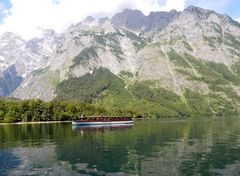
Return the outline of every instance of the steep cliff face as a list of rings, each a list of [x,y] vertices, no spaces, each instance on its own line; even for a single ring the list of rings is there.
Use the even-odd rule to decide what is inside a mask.
[[[51,100],[55,98],[62,99],[68,98],[64,92],[68,91],[79,90],[86,93],[81,93],[79,100],[84,101],[87,95],[89,102],[101,104],[113,104],[124,97],[130,101],[140,99],[155,106],[162,101],[168,102],[163,106],[168,107],[169,102],[164,100],[157,100],[153,101],[147,96],[163,96],[163,89],[171,92],[176,96],[179,107],[191,108],[192,100],[197,97],[202,100],[202,104],[208,104],[211,112],[223,111],[222,101],[230,102],[229,106],[237,107],[239,103],[240,67],[240,24],[234,21],[230,17],[207,10],[192,6],[181,12],[174,11],[166,12],[153,12],[146,16],[136,10],[125,10],[109,19],[105,18],[98,20],[89,17],[84,21],[71,27],[65,32],[58,36],[52,32],[46,37],[27,42],[20,40],[24,46],[40,57],[30,71],[18,72],[18,64],[16,64],[16,71],[24,79],[11,96],[25,99],[32,98],[40,98],[44,100]],[[123,80],[124,87],[121,83],[120,90],[113,90],[111,80],[95,81],[100,78],[95,74],[102,74],[106,76],[105,69],[115,76],[109,78]],[[151,93],[144,98],[139,91],[141,88]],[[90,93],[85,89],[90,89],[94,84],[98,85],[95,92]],[[88,83],[86,77],[93,82]],[[2,64],[1,68],[8,68]],[[79,78],[81,84],[77,83]],[[171,97],[171,93],[167,94]]]
[[[6,96],[8,95],[18,87],[21,83],[23,79],[21,76],[20,77],[16,71],[16,69],[15,65],[11,65],[13,66],[10,66],[0,74],[0,86],[1,84],[0,95],[2,96]]]
[[[39,39],[37,38],[27,41],[23,40],[21,37],[11,33],[4,33],[0,38],[0,78],[1,82],[0,87],[0,96],[7,96],[11,94],[20,84],[24,78],[28,76],[33,71],[45,66],[55,47],[54,47],[57,40],[56,34],[52,31],[46,31],[43,38]]]
[[[138,53],[143,63],[141,67],[143,70],[143,79],[152,79],[150,78],[161,79],[164,81],[163,85],[179,93],[186,88],[196,91],[197,90],[205,93],[209,92],[209,86],[207,81],[201,80],[206,77],[213,77],[214,74],[210,75],[207,75],[207,68],[211,73],[215,71],[219,74],[228,79],[224,72],[226,72],[234,77],[238,77],[236,70],[239,60],[240,25],[227,16],[218,14],[212,11],[194,7],[189,7],[181,13],[178,19],[169,24],[166,28],[155,35],[154,36],[151,43],[144,48]],[[233,89],[238,90],[238,86],[235,84]]]

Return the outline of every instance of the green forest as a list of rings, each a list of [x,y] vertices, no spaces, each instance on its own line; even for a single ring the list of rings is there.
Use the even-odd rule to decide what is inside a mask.
[[[64,121],[71,120],[77,118],[82,115],[118,115],[133,116],[132,112],[120,112],[122,111],[115,112],[111,111],[111,112],[99,107],[85,103],[64,101],[57,101],[45,102],[38,99],[26,100],[3,99],[0,99],[0,122],[8,123],[17,122],[24,122],[47,121]]]
[[[87,74],[78,78],[70,78],[60,83],[57,88],[57,92],[56,100],[59,101],[65,100],[72,101],[86,102],[103,108],[110,112],[131,112],[135,116],[149,118],[192,118],[208,116],[221,116],[238,113],[235,102],[225,98],[216,93],[203,94],[186,89],[183,95],[180,96],[173,92],[158,86],[155,86],[155,81],[137,81],[127,86],[124,80],[110,72],[109,70],[102,68],[94,70],[92,74]],[[128,75],[131,77],[133,75],[124,73],[124,75]],[[225,92],[230,93],[230,90]]]

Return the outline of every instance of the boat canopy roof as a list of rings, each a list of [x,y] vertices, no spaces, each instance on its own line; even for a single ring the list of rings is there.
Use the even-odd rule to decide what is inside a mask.
[[[132,120],[132,117],[117,116],[79,116],[81,117],[77,119],[83,120],[85,119],[98,120]]]

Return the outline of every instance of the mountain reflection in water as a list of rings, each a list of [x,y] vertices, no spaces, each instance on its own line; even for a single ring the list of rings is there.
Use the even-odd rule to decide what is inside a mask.
[[[138,121],[132,126],[125,126],[117,127],[113,126],[95,127],[80,127],[73,129],[71,124],[52,124],[18,125],[0,126],[0,175],[96,175],[147,175],[151,176],[160,175],[218,175],[239,175],[240,171],[240,118],[222,118],[213,120],[181,121],[146,120]]]

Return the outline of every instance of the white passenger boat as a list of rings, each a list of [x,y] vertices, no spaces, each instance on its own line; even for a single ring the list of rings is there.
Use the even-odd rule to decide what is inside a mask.
[[[131,117],[127,117],[111,116],[112,117],[106,116],[82,116],[78,119],[76,119],[72,121],[72,125],[76,126],[83,125],[106,125],[123,124],[133,124],[134,122]]]

